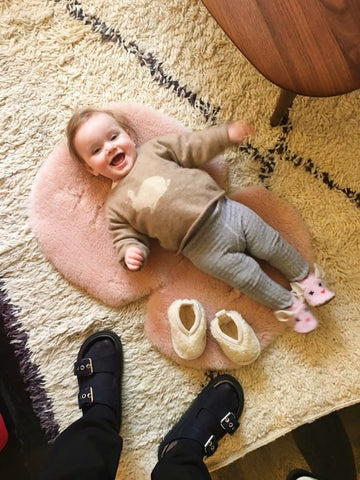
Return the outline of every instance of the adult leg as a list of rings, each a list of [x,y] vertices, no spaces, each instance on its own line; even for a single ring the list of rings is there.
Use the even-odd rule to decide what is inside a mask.
[[[101,331],[90,336],[83,344],[80,349],[77,361],[74,366],[74,373],[78,376],[79,390],[79,404],[84,416],[71,425],[57,438],[46,459],[40,474],[40,480],[60,480],[85,479],[96,480],[100,478],[106,480],[114,480],[122,447],[122,440],[118,434],[121,422],[121,383],[123,362],[121,341],[117,335],[110,331]]]
[[[233,434],[239,426],[238,420],[243,408],[243,390],[235,378],[229,375],[220,375],[210,381],[167,435],[160,444],[158,453],[159,461],[151,475],[152,480],[208,480],[212,479],[203,460],[204,456],[209,456],[216,452],[219,440],[227,433]]]
[[[170,449],[168,453],[161,458],[151,474],[151,480],[211,480],[211,477],[203,460],[203,448],[196,441],[184,439],[186,440],[180,440],[174,447]]]
[[[103,479],[113,480],[116,474],[122,446],[122,440],[118,433],[116,418],[113,410],[104,405],[94,405],[86,414],[61,433],[51,448],[43,466],[39,479],[44,480],[86,479],[93,480]]]

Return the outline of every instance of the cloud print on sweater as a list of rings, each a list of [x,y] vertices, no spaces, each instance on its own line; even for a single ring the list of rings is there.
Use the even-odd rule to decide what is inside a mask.
[[[139,211],[145,208],[150,208],[151,212],[155,210],[157,203],[167,190],[171,180],[167,180],[163,177],[159,176],[154,176],[146,179],[142,184],[139,190],[136,195],[132,190],[128,190],[128,195],[130,199],[135,210]]]

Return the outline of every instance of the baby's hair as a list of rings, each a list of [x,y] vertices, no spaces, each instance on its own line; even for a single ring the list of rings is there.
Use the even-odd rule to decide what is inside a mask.
[[[85,109],[76,111],[72,116],[69,121],[66,130],[66,134],[69,151],[72,157],[77,160],[81,163],[84,163],[84,161],[78,153],[75,147],[74,143],[74,139],[77,132],[82,125],[91,117],[95,114],[100,113],[108,115],[112,117],[121,128],[127,132],[136,145],[138,143],[134,129],[129,125],[124,116],[116,112],[110,111],[112,110],[93,108],[87,108]]]

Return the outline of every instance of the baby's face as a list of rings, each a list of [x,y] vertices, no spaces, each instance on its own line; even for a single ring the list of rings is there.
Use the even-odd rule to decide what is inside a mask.
[[[96,176],[100,174],[114,181],[118,181],[129,173],[135,162],[136,158],[136,146],[125,130],[123,130],[111,116],[105,113],[94,113],[77,131],[74,138],[74,146],[78,153],[85,162],[88,170]]]

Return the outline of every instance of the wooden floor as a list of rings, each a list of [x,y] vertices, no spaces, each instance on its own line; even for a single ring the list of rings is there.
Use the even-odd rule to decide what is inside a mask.
[[[293,469],[298,468],[309,469],[308,465],[297,446],[291,433],[249,454],[228,466],[216,471],[212,473],[212,480],[285,480],[288,472]],[[356,465],[357,472],[357,480],[360,480],[360,404],[340,410],[340,416],[351,444]],[[351,480],[345,474],[340,477],[333,480]]]

